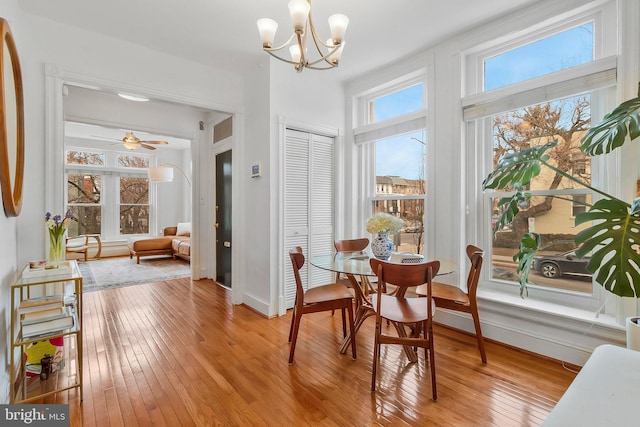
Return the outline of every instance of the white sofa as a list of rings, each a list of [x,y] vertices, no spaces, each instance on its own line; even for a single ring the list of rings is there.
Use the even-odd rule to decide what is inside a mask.
[[[640,410],[638,404],[640,397],[640,352],[607,344],[596,348],[563,396],[544,422],[543,427],[613,427],[640,426]]]

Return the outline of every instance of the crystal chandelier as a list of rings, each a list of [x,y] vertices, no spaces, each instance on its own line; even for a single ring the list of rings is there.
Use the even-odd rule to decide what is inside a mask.
[[[286,42],[280,46],[272,47],[278,25],[274,20],[267,18],[258,19],[257,24],[264,51],[280,60],[294,65],[297,72],[302,72],[304,68],[323,70],[337,67],[345,44],[344,37],[349,21],[346,15],[340,14],[331,15],[328,19],[331,36],[325,43],[319,37],[314,26],[311,14],[311,0],[291,0],[288,5],[294,31]],[[307,41],[310,35],[319,57],[311,61],[307,55]],[[290,60],[277,55],[276,53],[289,45]]]

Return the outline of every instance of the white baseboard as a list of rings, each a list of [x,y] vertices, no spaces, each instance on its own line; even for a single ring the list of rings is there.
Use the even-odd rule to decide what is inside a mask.
[[[514,307],[500,302],[483,300],[479,303],[481,324],[483,337],[572,364],[582,366],[596,347],[602,344],[611,344],[626,347],[626,334],[625,329],[606,319],[579,319],[537,310],[533,308]],[[475,330],[469,314],[438,309],[434,318],[436,322],[475,334]],[[488,351],[487,356],[490,362],[491,355]]]
[[[271,317],[278,313],[271,313],[269,303],[255,297],[249,294],[245,293],[242,296],[242,304],[244,304],[256,311],[269,317]]]

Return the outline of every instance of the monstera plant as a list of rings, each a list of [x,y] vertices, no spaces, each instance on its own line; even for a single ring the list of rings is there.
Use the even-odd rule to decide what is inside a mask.
[[[544,145],[502,155],[496,168],[483,182],[483,189],[514,190],[513,196],[500,199],[498,206],[501,213],[494,226],[494,235],[505,226],[511,224],[520,210],[528,204],[532,194],[524,190],[533,178],[539,175],[543,168],[549,168],[554,172],[596,193],[601,197],[584,212],[576,215],[575,225],[592,224],[575,235],[576,254],[579,258],[592,254],[586,269],[594,275],[596,282],[615,295],[626,297],[640,297],[640,256],[638,249],[640,242],[640,197],[628,203],[600,190],[554,166],[546,152],[557,144],[555,140]],[[581,140],[580,151],[590,156],[606,154],[623,145],[629,136],[630,142],[640,136],[640,86],[638,97],[624,102],[604,117],[601,123],[590,128]],[[512,258],[517,262],[521,296],[526,295],[531,263],[540,243],[540,235],[531,232],[523,235],[519,245],[519,252]]]

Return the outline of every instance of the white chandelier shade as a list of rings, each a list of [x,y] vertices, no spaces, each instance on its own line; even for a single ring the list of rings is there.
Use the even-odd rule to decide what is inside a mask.
[[[328,20],[331,38],[325,42],[320,39],[316,31],[311,14],[311,0],[291,0],[288,6],[294,31],[286,42],[280,46],[274,47],[275,36],[278,28],[277,22],[268,18],[258,19],[257,24],[263,48],[268,53],[277,59],[294,65],[296,71],[301,72],[306,68],[320,70],[335,68],[339,63],[344,45],[344,38],[349,21],[348,17],[342,14],[331,15]],[[318,58],[311,61],[308,56],[307,45],[309,34],[314,45]],[[290,60],[275,53],[289,46]]]

